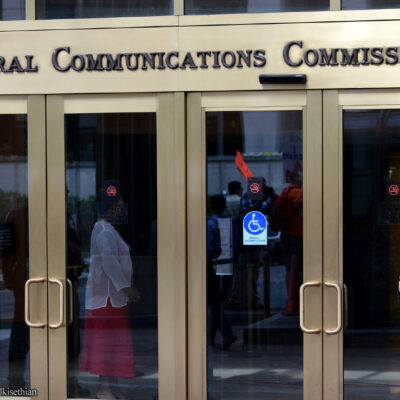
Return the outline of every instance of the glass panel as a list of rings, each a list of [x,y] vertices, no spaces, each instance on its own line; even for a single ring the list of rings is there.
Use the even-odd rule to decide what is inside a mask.
[[[0,0],[0,20],[21,20],[25,19],[25,0]]]
[[[207,193],[208,205],[207,228],[208,390],[210,399],[302,399],[303,355],[303,337],[299,325],[299,286],[302,281],[303,247],[302,200],[302,111],[240,111],[234,112],[207,112],[206,117],[207,161]],[[247,183],[244,176],[250,176]]]
[[[0,139],[0,295],[0,387],[22,388],[30,386],[29,335],[29,330],[24,320],[24,287],[29,275],[28,236],[28,170],[27,147],[27,115],[0,115],[1,134]]]
[[[259,13],[282,12],[311,11],[329,10],[330,5],[329,0],[274,0],[270,1],[258,0],[185,0],[185,14],[218,14],[241,13]]]
[[[73,310],[73,319],[69,320],[68,335],[68,398],[152,398],[157,396],[158,388],[157,271],[157,248],[156,113],[118,113],[112,114],[74,114],[65,116],[66,141],[67,223],[67,276],[71,283],[72,297],[69,296],[68,306]]]
[[[342,0],[342,10],[367,9],[379,9],[398,8],[400,7],[399,0]]]
[[[345,327],[344,336],[344,392],[346,400],[352,399],[387,400],[399,398],[400,389],[400,293],[399,288],[400,266],[400,199],[399,193],[400,177],[400,110],[362,110],[344,112],[344,127],[343,209],[344,220],[343,241],[343,264],[344,282],[348,299],[344,314]]]
[[[173,0],[37,0],[36,7],[37,19],[61,19],[86,18],[128,17],[143,16],[152,16],[173,15]]]

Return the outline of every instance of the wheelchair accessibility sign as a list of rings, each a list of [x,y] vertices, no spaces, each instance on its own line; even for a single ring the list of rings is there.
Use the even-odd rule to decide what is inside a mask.
[[[261,212],[253,211],[245,215],[243,222],[243,245],[267,245],[267,221],[265,216]]]

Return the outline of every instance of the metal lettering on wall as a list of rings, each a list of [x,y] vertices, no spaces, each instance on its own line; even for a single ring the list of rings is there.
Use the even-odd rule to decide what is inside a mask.
[[[64,65],[60,65],[59,58],[59,54],[63,52],[70,54],[71,50],[70,47],[60,47],[53,51],[52,59],[52,63],[55,69],[61,72],[65,72],[71,69],[75,71],[112,71],[110,70],[122,71],[126,69],[131,71],[152,69],[162,70],[169,69],[173,70],[178,69],[184,69],[188,68],[194,70],[199,68],[204,69],[212,68],[218,69],[222,67],[229,69],[231,68],[256,67],[260,68],[266,65],[265,50],[211,51],[198,51],[194,53],[188,52],[181,59],[179,51],[163,52],[150,52],[107,54],[76,54],[71,57],[70,61]]]
[[[285,45],[283,52],[283,56],[286,64],[292,67],[298,67],[304,63],[309,67],[322,66],[330,66],[334,67],[343,66],[356,66],[383,65],[381,64],[393,65],[399,63],[399,47],[395,46],[391,47],[373,47],[351,48],[333,48],[305,49],[298,55],[294,57],[291,53],[292,46],[303,50],[304,45],[302,41],[291,41]]]
[[[132,71],[153,69],[162,70],[169,69],[173,70],[178,69],[206,69],[211,68],[218,69],[222,67],[227,69],[234,68],[254,67],[260,68],[266,65],[265,50],[259,49],[255,50],[217,51],[199,51],[194,53],[188,52],[181,59],[179,51],[163,52],[154,52],[124,53],[112,54],[108,53],[92,54],[73,54],[68,62],[63,64],[59,59],[59,54],[65,52],[67,55],[71,53],[71,47],[60,47],[54,50],[51,60],[54,68],[60,72],[66,72],[71,70],[79,72],[84,71],[121,71],[128,70]],[[21,62],[18,56],[14,56],[9,64],[5,57],[0,57],[0,72],[6,73],[21,72],[38,72],[39,68],[37,65],[33,66],[33,55],[26,55],[25,60]]]
[[[199,69],[239,68],[250,67],[263,68],[266,64],[266,50],[204,51],[188,52],[182,57],[178,51],[162,52],[137,52],[112,54],[108,53],[90,54],[72,54],[68,62],[63,64],[59,60],[60,53],[71,54],[71,47],[59,47],[54,50],[51,58],[53,67],[59,72],[76,71],[121,71],[128,70],[132,71],[141,70],[189,69],[194,70]],[[282,54],[286,65],[293,67],[298,67],[305,63],[308,67],[323,66],[363,66],[387,64],[392,65],[399,63],[399,47],[392,47],[334,48],[305,49],[300,55],[294,56],[290,53],[293,46],[303,50],[304,41],[291,41],[284,46]],[[33,55],[26,55],[24,61],[20,61],[18,56],[14,56],[9,64],[4,57],[0,57],[0,71],[8,73],[17,72],[38,72],[38,65],[33,66]]]
[[[305,74],[308,78],[300,83],[307,89],[352,88],[387,88],[400,86],[400,75],[398,69],[400,61],[400,46],[393,45],[393,37],[400,37],[400,25],[395,21],[368,21],[355,24],[342,22],[330,23],[272,24],[209,26],[173,26],[169,27],[36,31],[26,31],[1,32],[0,65],[0,94],[155,92],[172,91],[261,90],[278,87],[276,83],[259,83],[260,74],[274,75]],[[285,88],[292,87],[287,81],[277,83]]]

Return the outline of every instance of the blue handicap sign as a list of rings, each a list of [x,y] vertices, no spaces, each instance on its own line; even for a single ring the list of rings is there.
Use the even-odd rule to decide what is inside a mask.
[[[254,211],[247,214],[246,215],[243,222],[243,226],[246,231],[251,235],[258,235],[262,234],[265,230],[267,226],[267,223],[266,218],[262,213],[257,211]]]

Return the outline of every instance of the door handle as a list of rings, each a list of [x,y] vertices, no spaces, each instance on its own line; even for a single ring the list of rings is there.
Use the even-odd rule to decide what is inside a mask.
[[[29,292],[30,286],[34,283],[42,283],[46,281],[46,278],[32,278],[28,280],[27,280],[25,284],[25,314],[24,312],[25,321],[26,325],[31,328],[42,328],[46,326],[46,324],[44,323],[32,323],[30,320],[30,305]]]
[[[71,326],[73,322],[73,290],[72,283],[69,278],[68,280],[67,278],[67,282],[69,289],[69,315],[68,326]]]
[[[345,331],[348,327],[349,320],[348,309],[348,289],[345,283],[343,283],[343,295],[344,307],[343,324],[343,328]]]
[[[59,286],[59,322],[55,324],[49,324],[49,328],[55,329],[60,328],[64,323],[64,286],[61,280],[59,279],[53,278],[49,278],[49,282],[55,284]]]
[[[342,293],[341,288],[338,283],[334,282],[325,282],[325,286],[335,288],[337,293],[337,318],[338,322],[336,328],[331,330],[329,329],[325,329],[325,333],[332,335],[340,332],[342,328]]]
[[[314,287],[312,286],[319,287],[322,283],[318,281],[309,281],[311,282],[306,282],[301,285],[300,290],[300,324],[301,330],[305,333],[312,334],[316,334],[321,332],[321,329],[317,328],[313,329],[309,329],[305,327],[304,320],[304,293],[306,288],[309,287]]]

